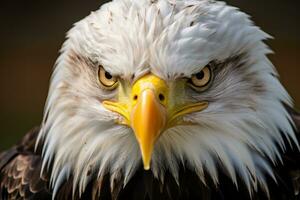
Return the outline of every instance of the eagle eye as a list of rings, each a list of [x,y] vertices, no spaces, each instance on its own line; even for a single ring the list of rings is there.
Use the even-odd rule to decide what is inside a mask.
[[[118,84],[118,79],[105,70],[101,65],[99,68],[99,79],[101,86],[102,86],[106,89],[113,90],[111,89],[115,89]]]
[[[208,86],[211,81],[212,77],[212,73],[211,68],[210,66],[206,66],[199,72],[195,74],[193,74],[189,82],[194,89],[198,90],[205,89],[207,85]]]

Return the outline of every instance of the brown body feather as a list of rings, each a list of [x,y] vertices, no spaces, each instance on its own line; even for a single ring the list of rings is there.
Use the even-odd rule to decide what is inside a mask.
[[[117,199],[136,199],[140,200],[147,199],[151,200],[162,199],[200,199],[204,200],[235,199],[251,200],[246,188],[240,180],[238,189],[220,167],[219,172],[220,176],[219,178],[220,182],[218,186],[214,186],[207,176],[208,183],[204,185],[193,172],[181,167],[179,183],[174,180],[171,175],[166,175],[163,183],[154,178],[152,172],[147,172],[141,169],[137,171],[134,176],[125,187],[122,184],[122,173],[118,172],[112,175],[106,175],[97,179],[92,178],[85,191],[80,198],[77,192],[73,197],[73,181],[71,177],[63,183],[59,190],[55,199],[100,199],[104,200]],[[51,169],[46,173],[41,174],[41,150],[34,151],[36,140],[39,130],[37,127],[27,134],[20,143],[9,150],[0,154],[0,200],[21,199],[35,199],[42,200],[52,199],[52,191],[49,184],[49,178],[51,173]],[[276,184],[271,178],[268,182],[270,192],[270,199],[275,200],[285,200],[300,199],[300,152],[295,148],[289,148],[283,153],[283,165],[274,166],[274,173],[278,181]],[[290,111],[298,130],[300,130],[300,115],[291,109]],[[258,200],[269,199],[262,190],[254,193],[252,199]],[[97,177],[93,174],[88,174],[88,176]],[[298,142],[300,137],[297,131]],[[114,181],[109,180],[114,177]]]

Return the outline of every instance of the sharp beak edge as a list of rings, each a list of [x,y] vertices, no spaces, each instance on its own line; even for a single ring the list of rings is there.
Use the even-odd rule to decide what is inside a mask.
[[[136,137],[139,144],[142,156],[145,171],[150,169],[150,164],[152,152],[156,141],[161,133],[165,126],[166,120],[166,110],[164,106],[160,103],[155,94],[156,92],[151,89],[146,89],[141,92],[139,96],[137,103],[132,111],[131,118],[131,125],[134,131]]]

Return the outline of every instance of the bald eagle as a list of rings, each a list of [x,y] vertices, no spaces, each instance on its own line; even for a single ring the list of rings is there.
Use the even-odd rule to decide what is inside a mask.
[[[254,25],[247,15],[237,9],[219,1],[207,0],[115,0],[105,4],[98,10],[76,24],[68,34],[53,72],[42,124],[27,134],[20,143],[0,155],[0,199],[95,199],[108,200],[112,199],[141,200],[173,199],[230,200],[234,199],[257,200],[271,199],[286,200],[299,199],[300,181],[300,164],[299,141],[300,115],[294,111],[291,99],[278,79],[278,74],[266,55],[271,52],[263,41],[271,37]]]

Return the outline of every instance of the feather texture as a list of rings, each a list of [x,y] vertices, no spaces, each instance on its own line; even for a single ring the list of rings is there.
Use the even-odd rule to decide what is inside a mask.
[[[281,152],[289,145],[298,145],[289,115],[282,104],[292,106],[290,97],[279,81],[276,70],[266,56],[270,51],[262,41],[270,37],[253,24],[246,14],[222,2],[205,0],[193,1],[188,0],[182,1],[116,0],[103,5],[100,9],[76,24],[68,34],[68,38],[63,47],[52,77],[47,103],[45,107],[45,115],[38,141],[44,142],[42,170],[47,170],[52,166],[51,181],[51,188],[58,188],[63,181],[73,175],[73,193],[78,189],[80,194],[84,193],[91,176],[81,176],[94,172],[99,178],[109,173],[113,178],[119,170],[124,176],[123,185],[127,184],[141,165],[141,158],[138,145],[131,128],[114,124],[121,116],[105,109],[101,103],[104,99],[117,99],[117,91],[108,92],[99,87],[97,76],[98,65],[102,65],[110,73],[129,83],[150,72],[167,81],[169,85],[176,84],[176,79],[189,77],[209,63],[213,63],[215,77],[212,86],[204,93],[197,93],[192,90],[186,90],[186,99],[199,101],[204,100],[209,101],[209,107],[202,112],[197,112],[186,116],[184,120],[200,126],[175,127],[167,130],[159,139],[153,153],[151,170],[162,183],[167,172],[179,183],[179,166],[183,165],[197,174],[205,185],[207,180],[206,173],[216,185],[220,182],[217,168],[222,165],[236,186],[240,176],[250,194],[262,188],[268,193],[268,178],[276,180],[271,165],[282,162]]]
[[[88,183],[86,189],[80,197],[78,189],[73,195],[73,177],[71,176],[62,182],[56,192],[51,189],[49,179],[50,172],[41,174],[41,166],[40,151],[34,152],[33,145],[36,139],[38,133],[38,129],[34,129],[24,137],[21,143],[9,150],[0,154],[1,165],[0,166],[0,200],[23,199],[31,199],[35,200],[46,199],[53,199],[55,193],[57,200],[72,199],[76,200],[83,199],[105,200],[124,199],[140,200],[145,199],[153,200],[158,199],[174,200],[193,199],[214,200],[251,199],[249,195],[245,184],[241,183],[241,178],[237,177],[238,186],[237,188],[227,173],[220,168],[216,169],[220,172],[218,186],[214,184],[212,179],[208,178],[207,184],[204,185],[196,173],[180,166],[178,183],[169,172],[165,174],[164,182],[162,182],[154,176],[153,172],[146,172],[142,169],[138,170],[125,187],[123,184],[123,176],[115,175],[114,183],[111,185],[111,176],[107,174],[98,178],[95,174],[89,174],[93,177]],[[300,168],[300,154],[293,149],[289,149],[282,155],[283,163],[272,167],[272,171],[276,174],[277,183],[269,179],[270,198],[268,198],[263,190],[258,190],[252,194],[252,199],[265,200],[263,199],[282,200],[297,200],[299,197],[299,176],[298,172]],[[293,119],[298,129],[300,129],[299,122],[300,115],[290,109]],[[300,138],[298,132],[296,137]]]
[[[262,41],[271,37],[255,25],[245,13],[220,1],[202,0],[156,0],[115,0],[104,5],[98,10],[79,22],[71,29],[63,46],[52,76],[44,117],[38,137],[24,139],[25,143],[14,148],[1,156],[1,194],[6,198],[20,195],[25,198],[31,195],[50,192],[53,199],[65,199],[71,196],[75,199],[119,199],[226,199],[233,192],[237,199],[277,199],[290,199],[295,197],[293,187],[298,194],[299,188],[299,165],[293,161],[298,161],[299,138],[294,128],[295,123],[299,127],[299,117],[288,112],[285,106],[292,107],[292,102],[288,94],[279,81],[277,72],[267,56],[271,51]],[[111,74],[130,84],[147,73],[152,73],[166,81],[169,86],[174,86],[179,78],[185,79],[204,68],[209,62],[215,75],[212,84],[205,92],[200,93],[186,87],[184,91],[186,101],[209,101],[209,107],[201,112],[196,112],[185,116],[184,121],[198,126],[177,126],[165,131],[157,142],[153,154],[150,174],[141,170],[142,163],[138,145],[131,128],[119,125],[115,123],[121,116],[104,108],[101,102],[108,99],[117,100],[117,91],[106,91],[98,85],[98,69],[100,64]],[[38,174],[47,174],[47,178],[39,177]],[[32,149],[36,140],[36,154]],[[27,179],[34,176],[34,184]]]

